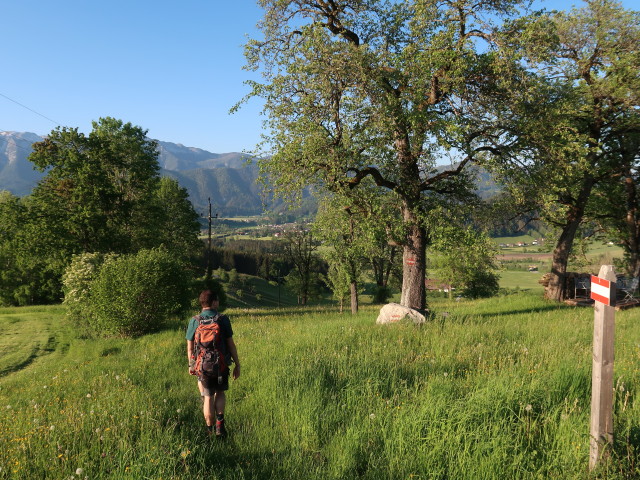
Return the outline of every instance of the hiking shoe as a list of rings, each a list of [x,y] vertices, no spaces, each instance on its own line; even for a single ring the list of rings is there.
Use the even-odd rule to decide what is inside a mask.
[[[215,434],[217,438],[225,438],[227,434],[224,422],[224,420],[218,420],[216,421],[215,430]]]

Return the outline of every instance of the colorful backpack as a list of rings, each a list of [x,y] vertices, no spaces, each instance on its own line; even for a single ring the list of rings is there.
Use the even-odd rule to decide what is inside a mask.
[[[229,366],[226,365],[225,354],[226,350],[222,330],[218,322],[219,315],[212,317],[204,317],[199,315],[195,317],[198,322],[195,332],[194,340],[195,374],[199,378],[208,377],[213,378],[218,377],[218,382],[222,382],[222,376]]]

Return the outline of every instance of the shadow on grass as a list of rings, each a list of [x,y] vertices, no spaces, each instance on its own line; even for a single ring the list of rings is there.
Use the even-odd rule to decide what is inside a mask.
[[[576,308],[571,306],[561,304],[559,305],[549,305],[516,310],[503,310],[492,312],[464,313],[459,314],[453,313],[449,315],[443,315],[447,320],[463,324],[471,320],[492,318],[505,316],[524,315],[569,309]],[[442,315],[442,312],[437,312],[436,315]]]
[[[16,364],[10,365],[0,370],[0,377],[16,372],[25,368],[28,366],[41,356],[49,354],[55,351],[57,344],[55,336],[51,335],[44,345],[37,344],[28,357],[27,357],[22,361]]]
[[[230,317],[249,317],[254,318],[277,317],[282,317],[301,316],[314,314],[320,314],[324,313],[333,315],[339,313],[337,307],[328,305],[315,305],[313,306],[295,306],[283,308],[250,308],[245,309],[239,308],[236,311],[226,312]]]

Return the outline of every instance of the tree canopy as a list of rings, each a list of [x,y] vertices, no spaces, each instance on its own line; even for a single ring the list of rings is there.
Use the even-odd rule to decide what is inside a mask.
[[[428,214],[433,203],[444,197],[455,209],[456,197],[467,195],[469,183],[462,173],[466,164],[480,154],[495,151],[496,135],[491,129],[475,121],[475,106],[502,67],[495,52],[494,24],[502,18],[516,13],[518,2],[507,0],[470,2],[395,2],[350,0],[324,1],[286,0],[260,0],[266,14],[260,26],[264,38],[249,41],[246,51],[249,68],[262,68],[264,82],[254,82],[252,95],[264,98],[267,132],[263,146],[268,153],[261,165],[282,193],[289,193],[311,183],[333,190],[357,188],[365,178],[371,178],[378,187],[395,192],[401,200],[403,227],[403,283],[401,303],[414,308],[425,308],[425,251],[428,240]],[[451,168],[437,169],[436,165],[448,162]]]
[[[146,136],[146,129],[108,117],[93,123],[92,131],[86,135],[73,128],[56,128],[42,141],[34,144],[30,159],[36,167],[47,173],[29,196],[19,199],[4,192],[0,195],[0,260],[4,267],[0,280],[0,302],[7,304],[27,304],[59,301],[62,294],[62,275],[75,255],[85,253],[109,253],[130,254],[164,245],[165,249],[186,265],[201,252],[198,217],[188,199],[187,193],[173,180],[159,178],[157,143]]]

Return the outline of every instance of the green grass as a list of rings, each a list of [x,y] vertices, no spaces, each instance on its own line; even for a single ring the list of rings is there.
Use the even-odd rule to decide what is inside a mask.
[[[375,326],[377,307],[366,307],[355,317],[317,309],[229,309],[243,368],[242,377],[232,384],[228,397],[227,419],[230,436],[225,442],[210,441],[204,432],[195,382],[187,373],[182,321],[159,333],[136,339],[75,339],[58,307],[0,310],[1,348],[13,345],[24,353],[4,362],[0,385],[0,478],[31,479],[35,478],[272,479],[540,479],[637,478],[640,416],[639,392],[640,328],[634,310],[616,314],[616,351],[615,442],[610,460],[596,473],[588,473],[592,310],[545,303],[539,295],[521,294],[478,301],[433,299],[434,320],[421,327],[405,324]],[[34,322],[44,318],[46,333],[39,335]]]
[[[541,292],[543,291],[543,286],[538,282],[542,276],[544,272],[540,271],[536,272],[520,271],[503,270],[499,272],[500,279],[499,282],[501,288],[527,290]]]

